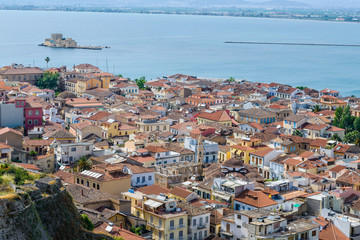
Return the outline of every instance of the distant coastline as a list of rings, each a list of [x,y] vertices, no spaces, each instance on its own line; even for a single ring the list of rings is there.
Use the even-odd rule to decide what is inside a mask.
[[[161,7],[157,8],[141,7],[106,7],[102,8],[92,7],[79,7],[45,6],[21,5],[13,5],[5,6],[0,6],[0,10],[10,10],[33,11],[53,11],[76,12],[87,12],[110,13],[125,13],[148,14],[177,15],[211,16],[241,17],[254,18],[286,19],[301,20],[323,21],[338,22],[360,23],[360,14],[358,15],[357,9],[353,9],[350,12],[349,9],[339,10],[320,9],[306,8],[258,8],[254,7],[242,8],[208,8],[204,9],[190,8],[181,8]]]

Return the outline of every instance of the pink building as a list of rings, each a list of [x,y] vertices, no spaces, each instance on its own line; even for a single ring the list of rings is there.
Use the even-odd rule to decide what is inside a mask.
[[[42,105],[38,103],[36,103],[33,99],[29,99],[19,98],[20,99],[15,99],[16,108],[23,108],[24,110],[24,121],[25,131],[31,130],[36,126],[42,126],[42,119],[43,115],[42,110]]]

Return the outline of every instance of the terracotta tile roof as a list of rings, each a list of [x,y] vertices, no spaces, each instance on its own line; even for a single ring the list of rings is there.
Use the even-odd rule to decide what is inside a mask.
[[[41,170],[38,166],[34,164],[22,163],[14,163],[16,166],[26,169],[38,171],[42,171]]]
[[[250,190],[246,189],[248,190],[243,191],[235,200],[246,204],[257,208],[261,208],[277,204],[277,202],[273,200],[267,195],[264,193],[260,191],[254,191]]]
[[[314,124],[308,123],[310,124],[306,124],[308,125],[303,128],[305,129],[317,131],[319,131],[323,129],[328,127],[328,125],[324,124],[320,124],[318,123]]]
[[[186,198],[194,192],[192,192],[183,188],[177,187],[176,187],[169,191],[169,194],[171,194],[181,198]]]
[[[339,182],[346,183],[346,184],[353,185],[360,182],[360,172],[355,170],[349,170],[349,169],[335,181]]]
[[[106,230],[109,224],[105,222],[104,222],[93,230],[94,232],[101,233],[108,235],[109,234],[114,237],[119,237],[123,239],[130,240],[144,240],[146,239],[142,237],[137,235],[136,234],[124,229],[119,227],[120,226],[114,225],[113,224],[112,229],[110,232]]]
[[[329,131],[334,132],[339,131],[344,131],[345,129],[340,128],[333,126],[329,126],[331,127],[326,130]]]
[[[350,240],[346,235],[339,230],[333,223],[329,223],[326,227],[321,230],[319,234],[319,240]]]
[[[54,132],[50,135],[49,134],[49,138],[71,138],[75,139],[76,137],[66,130],[65,129],[61,129],[59,130],[58,130]]]
[[[150,152],[154,153],[167,152],[170,150],[165,149],[162,147],[151,145],[148,146],[144,148],[146,149]]]
[[[289,165],[295,166],[299,165],[302,161],[303,160],[292,158],[290,158],[286,160],[283,162]]]
[[[171,191],[169,189],[162,187],[158,185],[149,185],[151,186],[141,187],[143,188],[139,188],[136,190],[146,195],[154,194],[159,195],[161,193],[167,194]]]
[[[66,183],[70,183],[73,184],[74,182],[74,175],[65,171],[59,170],[53,174],[55,177],[59,177],[62,181]]]
[[[112,114],[111,113],[100,111],[88,118],[89,120],[98,121],[108,117]]]
[[[24,145],[37,146],[47,146],[51,144],[52,142],[52,140],[38,140],[25,138],[24,141]]]
[[[314,139],[310,144],[310,146],[317,147],[325,147],[327,144],[328,140],[326,139]]]
[[[346,167],[341,165],[338,165],[330,169],[329,170],[329,171],[338,173],[339,172],[345,169],[346,169]]]
[[[136,127],[125,124],[120,124],[120,127],[119,125],[118,130],[128,130],[139,129]]]
[[[224,110],[220,111],[219,111],[212,113],[201,113],[196,117],[203,118],[214,121],[231,121],[231,119],[227,112]]]
[[[247,124],[249,125],[249,126],[253,128],[257,129],[261,131],[265,129],[258,123],[254,122],[251,122]]]
[[[156,162],[156,159],[151,156],[131,156],[133,157],[128,157],[131,159],[141,163],[150,162]]]
[[[71,125],[72,128],[82,130],[84,128],[92,125],[91,122],[87,121],[82,121],[84,122],[81,122],[74,124]]]
[[[0,129],[0,135],[10,132],[14,133],[18,135],[22,136],[24,135],[20,132],[8,127],[7,127]]]
[[[257,157],[262,157],[266,156],[266,155],[274,150],[275,149],[270,148],[266,148],[268,149],[265,149],[257,151],[250,153],[250,155],[259,156]]]
[[[338,144],[334,147],[334,152],[343,153],[344,153],[352,146],[350,145],[340,143]]]

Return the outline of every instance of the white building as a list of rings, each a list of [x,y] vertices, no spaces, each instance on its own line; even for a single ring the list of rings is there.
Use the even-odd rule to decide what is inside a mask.
[[[210,234],[210,211],[203,209],[204,208],[195,207],[188,203],[183,202],[179,202],[177,206],[184,210],[186,210],[188,214],[188,235],[187,239],[190,240],[199,240],[207,238]]]
[[[219,147],[217,143],[206,140],[202,140],[203,142],[202,144],[198,144],[198,140],[194,139],[191,137],[186,137],[184,143],[184,147],[194,152],[195,152],[195,159],[197,162],[198,158],[198,152],[202,152],[203,157],[202,161],[205,163],[212,163],[217,162]],[[202,146],[202,148],[198,150],[198,146]]]
[[[54,149],[55,156],[56,160],[59,165],[71,165],[82,157],[85,156],[92,155],[93,151],[93,144],[91,143],[85,142],[75,143],[61,144],[55,141],[52,145]]]
[[[155,171],[150,168],[129,164],[124,164],[123,171],[124,172],[129,174],[132,175],[131,180],[131,186],[137,188],[146,186],[153,185],[155,179],[154,172]]]

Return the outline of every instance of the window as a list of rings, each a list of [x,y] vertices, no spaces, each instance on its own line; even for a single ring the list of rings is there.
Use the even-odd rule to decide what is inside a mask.
[[[89,151],[90,147],[88,146],[86,146],[86,151]]]
[[[94,182],[93,184],[93,188],[96,188],[96,184]]]
[[[193,226],[196,226],[196,219],[193,219]]]
[[[97,186],[98,191],[100,187],[98,183]]]
[[[38,120],[36,118],[34,121],[34,124],[38,124]]]
[[[197,233],[194,233],[194,240],[198,239],[197,238]]]
[[[237,219],[241,219],[241,215],[239,213],[237,216]]]
[[[76,147],[74,147],[70,149],[72,150],[70,151],[75,152],[76,151]]]
[[[153,216],[151,214],[150,218],[150,222],[153,223]]]
[[[20,104],[19,100],[18,102],[17,100],[16,105],[19,106]]]
[[[79,184],[79,178],[77,178],[77,184]]]
[[[182,238],[183,236],[183,231],[179,231],[179,238]]]
[[[35,113],[35,115],[39,115],[40,114],[39,110],[36,110]]]
[[[180,218],[179,221],[179,226],[182,226],[183,224],[183,218]]]
[[[81,181],[81,184],[84,184],[83,178]]]
[[[140,181],[140,177],[137,177],[137,183],[141,182]]]
[[[206,216],[205,221],[205,223],[208,223],[209,221],[209,216]]]
[[[207,231],[206,229],[204,232],[204,237],[206,238],[208,236]]]
[[[31,110],[29,110],[28,113],[28,115],[31,115],[29,116],[33,115],[33,111]]]
[[[86,184],[87,187],[89,187],[89,181],[87,181]]]
[[[148,181],[151,181],[152,180],[152,176],[148,176]]]
[[[163,238],[162,237],[162,232],[159,231],[159,239]]]
[[[202,239],[202,231],[200,231],[199,234],[199,239]]]
[[[32,125],[32,120],[28,120],[28,125]]]
[[[313,230],[312,233],[312,237],[316,236],[316,230]]]
[[[142,179],[142,183],[146,182],[145,181],[145,176],[143,176]]]

